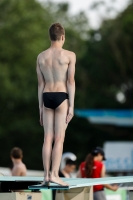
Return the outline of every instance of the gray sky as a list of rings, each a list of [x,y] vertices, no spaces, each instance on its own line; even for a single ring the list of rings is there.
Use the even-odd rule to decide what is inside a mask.
[[[51,1],[59,3],[60,2],[68,2],[70,5],[70,12],[71,14],[75,14],[81,11],[82,11],[86,12],[87,16],[88,16],[91,27],[96,28],[98,28],[103,17],[104,18],[112,18],[116,16],[116,13],[120,12],[126,8],[128,4],[129,0],[51,0]],[[99,2],[102,1],[105,3],[106,7],[111,7],[115,8],[113,10],[112,8],[110,12],[105,9],[105,6],[100,6],[98,10],[97,11],[95,10],[89,9],[91,5],[95,2]]]

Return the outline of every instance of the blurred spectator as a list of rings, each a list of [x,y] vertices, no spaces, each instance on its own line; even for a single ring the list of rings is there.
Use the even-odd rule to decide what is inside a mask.
[[[86,178],[98,178],[105,177],[105,173],[106,171],[105,166],[102,161],[105,160],[106,160],[104,152],[102,148],[100,147],[96,147],[91,153],[87,155],[85,162],[82,162],[79,167],[79,170],[77,175],[78,179],[79,177]],[[97,185],[93,187],[94,191],[94,200],[106,200],[105,194],[104,191],[104,187],[106,187],[108,189],[115,191],[119,188],[118,187],[117,185],[110,185],[107,184],[103,185]]]
[[[59,177],[71,178],[71,173],[74,172],[75,168],[76,168],[76,164],[75,161],[70,160],[72,159],[68,159],[67,158],[65,167],[61,170],[59,170]],[[53,200],[55,200],[56,190],[54,190],[52,191],[53,195]]]
[[[68,159],[67,158],[65,167],[61,170],[59,172],[59,177],[63,177],[70,178],[71,177],[71,173],[74,172],[74,171],[76,167],[76,165],[75,161],[70,160],[72,159]]]
[[[23,155],[23,153],[21,149],[17,147],[16,147],[12,149],[10,154],[13,165],[13,167],[11,171],[13,177],[14,176],[26,176],[26,174],[27,170],[25,165],[22,161]]]

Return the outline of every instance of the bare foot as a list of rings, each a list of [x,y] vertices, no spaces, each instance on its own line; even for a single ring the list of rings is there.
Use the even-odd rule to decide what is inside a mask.
[[[44,179],[42,183],[41,182],[41,186],[45,186],[43,185],[48,186],[50,185],[49,177],[44,177]]]
[[[54,183],[58,184],[62,186],[70,186],[68,184],[63,181],[62,180],[60,177],[50,177],[49,181],[53,183]]]

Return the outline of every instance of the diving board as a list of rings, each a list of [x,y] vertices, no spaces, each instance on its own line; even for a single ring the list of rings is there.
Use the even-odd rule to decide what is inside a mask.
[[[63,181],[69,184],[69,185],[68,189],[82,187],[87,186],[91,186],[101,184],[106,184],[123,183],[129,183],[133,182],[133,176],[122,176],[118,177],[110,177],[91,179],[93,178],[62,178]],[[0,178],[0,190],[4,190],[8,191],[18,189],[31,189],[32,185],[38,185],[42,183],[44,178],[42,177],[23,177],[3,176],[1,177]],[[58,186],[60,187],[58,184],[50,183],[50,186],[44,188],[50,189],[56,187],[57,190]]]
[[[94,185],[105,184],[126,183],[133,183],[133,176],[110,177],[91,179],[93,178],[62,178],[63,181],[69,184],[69,186],[65,188],[59,185],[54,183],[50,183],[50,186],[40,187],[40,185],[43,181],[44,177],[9,177],[4,176],[0,177],[0,199],[5,200],[9,199],[12,200],[38,200],[42,200],[42,194],[48,193],[49,189],[55,190],[54,189],[58,190],[57,191],[56,196],[56,200],[67,200],[71,199],[76,200],[93,200],[93,187]],[[44,199],[49,200],[45,195]]]

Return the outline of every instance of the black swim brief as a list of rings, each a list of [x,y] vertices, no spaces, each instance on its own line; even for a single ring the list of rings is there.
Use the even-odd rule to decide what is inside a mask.
[[[64,92],[47,92],[43,93],[43,100],[44,106],[48,108],[55,109],[65,100],[68,99],[68,94]]]

